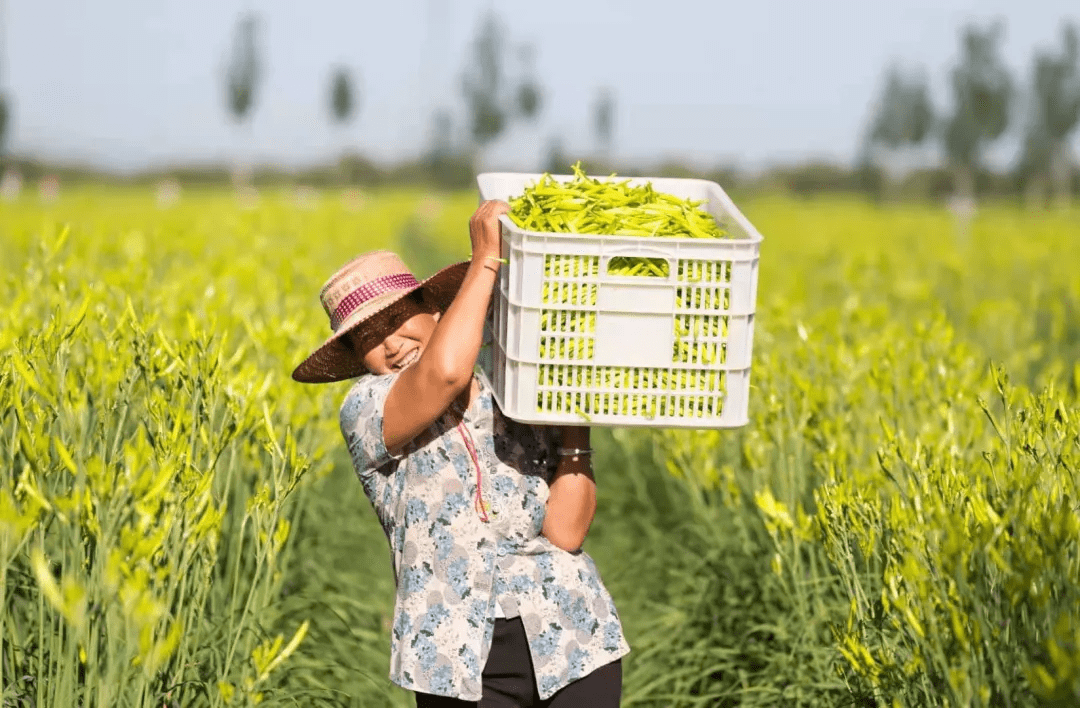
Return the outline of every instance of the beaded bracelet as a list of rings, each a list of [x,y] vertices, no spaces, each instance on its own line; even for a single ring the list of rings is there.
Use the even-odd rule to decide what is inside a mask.
[[[580,456],[585,455],[589,455],[593,452],[593,448],[563,448],[559,447],[557,451],[560,457],[568,457],[569,455],[571,461],[576,462],[578,461]]]

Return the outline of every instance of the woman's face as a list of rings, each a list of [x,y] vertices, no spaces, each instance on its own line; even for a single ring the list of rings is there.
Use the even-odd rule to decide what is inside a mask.
[[[350,334],[354,349],[361,358],[369,371],[378,375],[398,373],[416,362],[426,346],[441,315],[437,312],[433,314],[410,297],[402,301],[402,306],[387,315],[383,322],[375,322],[364,332]],[[381,342],[372,338],[371,331],[380,332],[391,331]]]

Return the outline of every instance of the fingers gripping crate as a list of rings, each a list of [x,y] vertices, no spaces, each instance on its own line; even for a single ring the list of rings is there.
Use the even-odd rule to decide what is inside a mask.
[[[498,404],[507,416],[526,423],[709,428],[735,427],[747,423],[750,370],[761,237],[716,183],[704,180],[640,178],[630,184],[651,182],[656,191],[701,201],[731,238],[719,239],[607,236],[534,232],[521,229],[507,216],[502,217],[502,255],[508,262],[500,271],[487,334],[489,342],[479,363],[490,379]],[[481,199],[511,200],[540,178],[541,174],[487,173],[477,176]],[[630,275],[618,274],[635,263]]]

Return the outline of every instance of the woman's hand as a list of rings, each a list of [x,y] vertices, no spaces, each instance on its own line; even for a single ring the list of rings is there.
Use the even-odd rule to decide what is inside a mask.
[[[591,464],[591,451],[561,455],[556,473],[549,486],[550,490],[546,508],[546,513],[541,532],[550,541],[561,549],[571,552],[577,551],[583,543],[595,514],[596,506],[595,482]],[[589,450],[590,428],[579,426],[562,426],[560,448],[568,452],[572,450]]]
[[[490,200],[482,203],[473,214],[470,220],[470,237],[472,248],[472,259],[474,263],[491,258],[499,258],[501,253],[501,228],[498,220],[500,216],[509,212],[510,208],[506,202],[497,200]]]

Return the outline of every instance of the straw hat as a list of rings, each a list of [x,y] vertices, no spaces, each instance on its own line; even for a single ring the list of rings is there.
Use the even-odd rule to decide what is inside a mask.
[[[372,317],[397,305],[410,293],[422,289],[441,310],[445,310],[456,295],[468,267],[468,262],[461,262],[443,269],[422,282],[417,280],[398,255],[388,251],[373,251],[356,257],[336,272],[324,285],[320,293],[320,300],[330,320],[332,335],[293,371],[292,379],[307,383],[328,383],[357,377],[367,373],[364,363],[355,353],[345,336],[368,322]]]

